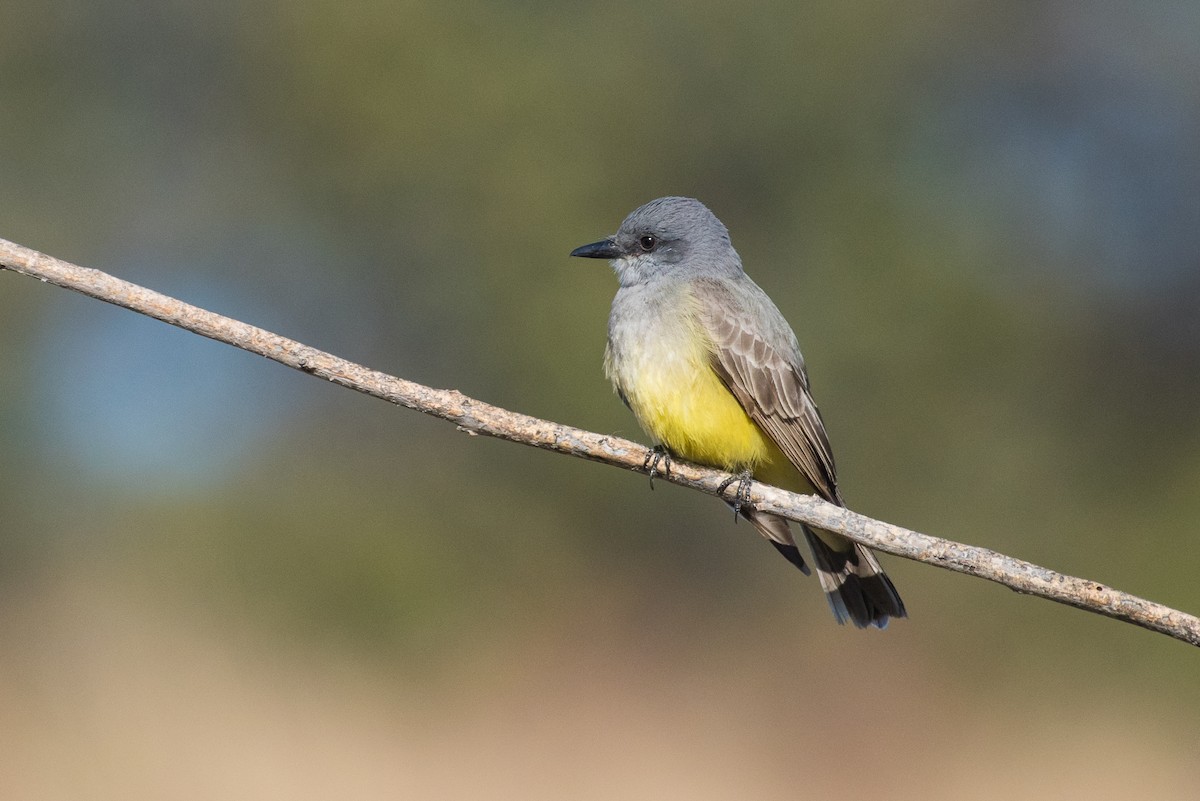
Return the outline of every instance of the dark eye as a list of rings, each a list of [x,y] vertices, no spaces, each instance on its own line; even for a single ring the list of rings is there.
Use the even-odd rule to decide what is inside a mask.
[[[646,252],[649,252],[653,250],[657,243],[657,239],[653,235],[647,234],[639,238],[638,243],[641,249]]]

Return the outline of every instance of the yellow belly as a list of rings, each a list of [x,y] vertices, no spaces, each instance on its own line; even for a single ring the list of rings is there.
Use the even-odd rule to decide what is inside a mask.
[[[769,460],[779,452],[741,407],[708,364],[703,339],[693,344],[641,343],[622,352],[620,359],[610,361],[609,372],[616,386],[626,399],[639,422],[649,435],[676,454],[690,461],[731,470],[751,469]]]
[[[688,460],[732,470],[752,468],[768,456],[768,441],[711,369],[705,364],[689,376],[655,376],[630,399],[630,404],[639,420],[648,433],[675,453]]]
[[[754,423],[710,366],[710,342],[691,312],[686,290],[679,297],[660,292],[648,296],[630,288],[616,298],[605,361],[606,372],[649,436],[683,459],[733,472],[749,469],[757,479],[791,489],[801,489],[805,481],[771,439]]]

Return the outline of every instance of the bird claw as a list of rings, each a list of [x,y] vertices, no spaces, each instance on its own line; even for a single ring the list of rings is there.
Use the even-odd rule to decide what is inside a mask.
[[[735,523],[744,507],[751,506],[750,497],[750,490],[752,482],[752,475],[748,469],[729,477],[718,485],[718,495],[723,495],[726,489],[736,483],[737,487],[733,495],[732,504],[735,516]]]
[[[643,471],[647,472],[649,476],[651,489],[653,490],[653,481],[657,474],[669,478],[672,462],[672,458],[668,450],[663,445],[655,445],[650,449],[643,463]]]

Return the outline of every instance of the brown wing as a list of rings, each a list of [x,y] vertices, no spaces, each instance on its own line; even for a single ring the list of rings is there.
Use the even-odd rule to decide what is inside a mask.
[[[754,283],[747,278],[734,287],[724,282],[702,280],[695,283],[694,298],[698,305],[699,319],[712,344],[711,366],[750,417],[776,444],[789,460],[808,480],[819,495],[829,501],[842,504],[836,478],[836,469],[822,419],[810,393],[803,361],[790,328],[776,307]]]

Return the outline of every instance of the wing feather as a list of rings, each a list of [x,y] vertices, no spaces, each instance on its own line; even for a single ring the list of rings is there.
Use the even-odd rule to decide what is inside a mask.
[[[793,334],[777,308],[753,282],[744,277],[746,285],[732,288],[725,282],[702,280],[696,282],[693,296],[697,304],[699,320],[712,345],[711,366],[750,417],[774,442],[824,499],[841,504],[832,452],[820,414],[811,396],[805,367]]]

